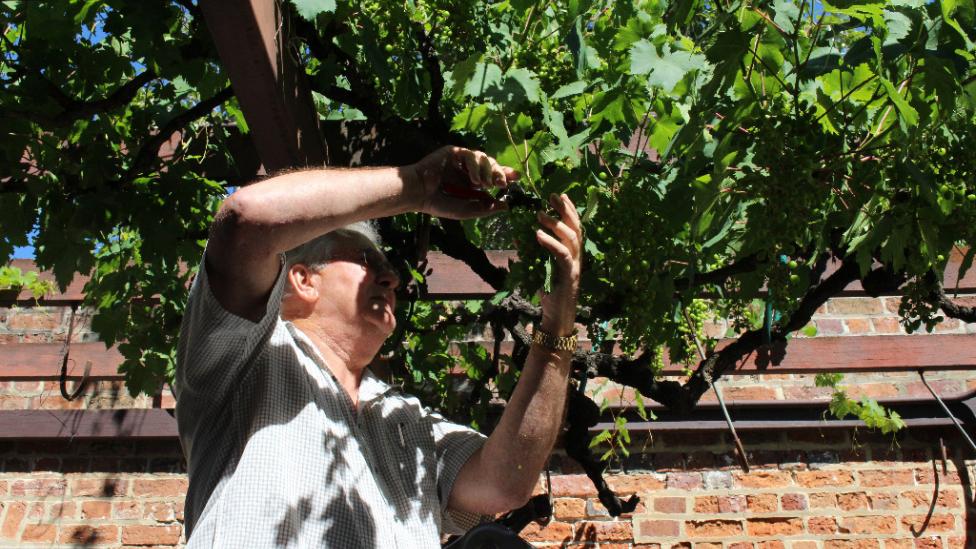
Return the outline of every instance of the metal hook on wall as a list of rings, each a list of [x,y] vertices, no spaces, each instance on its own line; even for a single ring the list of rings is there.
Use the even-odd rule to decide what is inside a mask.
[[[68,365],[69,361],[73,361],[70,357],[70,347],[73,335],[74,321],[77,308],[77,304],[72,304],[67,334],[66,339],[61,352],[61,366],[59,378],[59,386],[62,397],[67,401],[71,401],[77,398],[83,391],[89,378],[92,366],[92,361],[86,361],[82,377],[77,383],[76,387],[70,392],[67,389],[67,379]]]

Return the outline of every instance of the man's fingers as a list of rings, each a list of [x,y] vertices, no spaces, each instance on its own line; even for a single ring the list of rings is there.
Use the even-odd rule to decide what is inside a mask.
[[[539,228],[536,232],[537,241],[557,259],[568,265],[572,264],[574,259],[569,249],[564,244],[548,233]]]
[[[579,216],[573,203],[566,194],[557,195],[553,193],[549,197],[549,202],[559,215],[562,220],[575,231],[579,233],[581,222]]]
[[[540,211],[537,216],[541,224],[548,229],[555,235],[568,247],[573,257],[578,255],[580,248],[580,238],[579,234],[566,224]]]

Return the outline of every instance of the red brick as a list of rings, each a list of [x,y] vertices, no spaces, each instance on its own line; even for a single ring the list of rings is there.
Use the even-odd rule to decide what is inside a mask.
[[[553,500],[553,516],[558,520],[577,520],[585,517],[585,501],[577,498],[557,498]]]
[[[914,549],[915,545],[914,540],[908,539],[885,539],[884,542],[884,549]]]
[[[856,335],[870,333],[871,331],[871,323],[869,319],[861,318],[851,318],[844,321],[846,325],[848,333]]]
[[[708,496],[704,497],[695,497],[694,512],[697,513],[703,513],[710,514],[719,512],[718,499],[716,496]]]
[[[938,395],[945,396],[961,393],[965,391],[965,384],[963,379],[946,379],[944,380],[935,380],[929,381],[929,385],[935,390]],[[914,397],[931,398],[931,393],[922,382],[911,382],[904,385],[908,397]]]
[[[809,495],[810,507],[815,509],[824,508],[833,508],[838,506],[836,494],[828,493],[813,493]]]
[[[668,473],[667,478],[666,485],[668,489],[691,490],[697,490],[702,488],[702,477],[700,473]]]
[[[806,510],[808,508],[807,497],[803,494],[786,494],[780,497],[781,506],[784,511]]]
[[[832,534],[836,533],[838,528],[836,520],[830,517],[810,517],[808,520],[808,524],[807,528],[809,533],[817,535]]]
[[[960,320],[951,318],[947,318],[936,325],[934,331],[936,333],[958,331],[961,325]]]
[[[686,512],[686,502],[685,498],[677,497],[656,497],[654,500],[654,511],[662,513],[682,513]]]
[[[915,490],[900,493],[902,498],[908,500],[910,506],[915,507],[928,507],[932,505],[933,494]],[[959,505],[959,499],[956,492],[943,490],[938,493],[935,503],[935,507],[949,507],[953,508]]]
[[[70,519],[75,517],[77,509],[75,502],[65,501],[67,502],[58,502],[51,505],[48,511],[47,515],[50,520]]]
[[[644,537],[677,537],[680,533],[680,526],[678,521],[670,520],[641,520],[638,524],[638,528],[639,536]]]
[[[758,543],[757,549],[785,549],[785,544],[780,541],[763,541]]]
[[[895,517],[884,515],[879,516],[866,516],[846,517],[842,519],[839,529],[840,533],[861,534],[891,534],[897,532],[897,523]]]
[[[776,471],[754,471],[749,473],[735,472],[734,476],[737,486],[748,488],[773,488],[790,486],[792,483],[792,478],[790,472]]]
[[[828,310],[831,314],[842,315],[872,315],[884,313],[882,302],[878,298],[862,297],[844,297],[842,298],[832,298],[827,303]]]
[[[21,536],[21,541],[25,542],[46,543],[53,543],[56,537],[57,527],[50,524],[29,524],[25,526]]]
[[[847,391],[848,397],[853,400],[859,400],[863,398],[868,398],[879,399],[900,396],[900,391],[899,384],[891,383],[865,383],[861,384],[848,386]]]
[[[630,521],[601,521],[597,522],[586,522],[578,525],[575,539],[580,540],[619,541],[631,540],[633,537],[632,527]]]
[[[28,512],[27,516],[29,521],[34,522],[39,521],[43,519],[45,515],[45,506],[44,502],[34,502],[28,504]]]
[[[113,502],[113,517],[119,519],[137,519],[142,517],[141,504],[135,501],[123,501],[119,502]]]
[[[171,479],[157,479],[133,480],[133,495],[139,497],[180,497],[185,496],[188,483],[185,478],[175,478]],[[555,481],[553,483],[555,492]]]
[[[16,480],[11,483],[10,492],[12,496],[40,497],[61,496],[65,495],[65,481],[62,479],[41,479]]]
[[[100,478],[96,479],[88,478],[75,479],[71,484],[71,492],[74,497],[116,497],[126,495],[128,487],[128,481],[123,479],[113,478]]]
[[[898,334],[903,333],[901,322],[897,317],[879,317],[877,318],[872,318],[871,321],[875,332],[879,334]]]
[[[686,521],[685,526],[688,537],[722,537],[740,535],[743,533],[742,522],[733,520],[706,520],[702,521]]]
[[[784,536],[800,534],[803,530],[803,521],[799,518],[780,518],[760,518],[750,519],[746,520],[748,533],[751,536]]]
[[[930,516],[926,515],[911,515],[902,517],[902,523],[906,530],[914,534],[924,535],[932,533],[951,532],[955,527],[955,520],[953,515],[946,514],[938,515],[934,514]],[[924,531],[921,529],[924,525]]]
[[[726,386],[722,390],[722,394],[725,400],[734,401],[777,400],[778,396],[775,389],[770,387],[753,386],[741,387]]]
[[[916,549],[943,549],[943,545],[941,539],[937,537],[927,537],[923,538],[919,538],[914,540]]]
[[[947,484],[958,485],[960,482],[960,478],[958,472],[954,470],[950,470],[946,473],[942,473],[940,468],[936,474],[931,468],[924,468],[915,470],[915,476],[918,484],[934,484],[937,474],[940,483]]]
[[[746,542],[739,542],[735,543],[729,544],[728,549],[755,549],[754,543]]]
[[[832,336],[844,334],[844,327],[842,321],[838,319],[818,319],[814,321],[819,335],[824,336]]]
[[[6,516],[3,523],[2,528],[0,528],[0,536],[9,539],[16,539],[21,523],[27,512],[27,507],[24,502],[18,501],[3,504],[6,508]]]
[[[719,513],[741,513],[745,511],[747,507],[747,501],[745,496],[741,495],[734,495],[730,496],[719,496],[718,501]]]
[[[893,494],[876,493],[878,494],[870,494],[869,497],[870,508],[876,510],[894,510],[899,507],[897,497]]]
[[[869,487],[904,486],[914,486],[914,478],[913,471],[909,469],[903,470],[865,471],[859,471],[860,482],[862,486]]]
[[[118,542],[119,532],[117,526],[111,525],[92,526],[90,525],[63,525],[60,530],[58,538],[59,543],[68,543],[87,546],[92,545],[97,545],[114,544]]]
[[[573,537],[573,525],[564,522],[552,521],[544,526],[540,526],[537,522],[532,522],[523,529],[520,536],[527,541],[532,542],[570,541]]]
[[[172,526],[134,526],[124,526],[122,529],[122,543],[126,545],[174,545],[179,542],[182,528],[176,525]]]
[[[837,494],[837,503],[839,508],[847,511],[867,509],[868,507],[868,498],[866,493],[862,492],[851,492],[849,493],[845,493]]]
[[[82,519],[105,519],[111,516],[111,501],[87,501],[82,504]]]
[[[851,473],[842,471],[801,471],[796,473],[797,484],[801,486],[814,488],[814,487],[837,486],[852,486],[854,480]]]
[[[665,488],[665,483],[660,476],[648,474],[635,474],[631,475],[608,475],[606,479],[609,486],[618,496],[653,492]],[[595,490],[589,496],[596,496]],[[587,477],[587,482],[589,482],[592,489],[592,483]]]
[[[694,544],[694,549],[723,549],[722,543],[703,542],[699,542]],[[752,544],[747,544],[748,549],[752,549]]]
[[[817,542],[813,541],[794,541],[791,545],[791,549],[819,549]]]
[[[31,311],[26,309],[21,311],[11,311],[7,320],[7,329],[14,331],[30,331],[49,332],[53,331],[61,325],[62,318],[60,312],[46,311]]]
[[[879,540],[873,539],[857,539],[853,540],[843,539],[837,539],[835,540],[828,540],[824,542],[824,549],[877,549],[881,546]]]
[[[778,507],[778,502],[775,494],[756,494],[747,496],[747,508],[754,513],[768,513],[777,511]]]
[[[947,541],[947,549],[966,549],[965,546],[968,538],[962,537],[950,537]]]

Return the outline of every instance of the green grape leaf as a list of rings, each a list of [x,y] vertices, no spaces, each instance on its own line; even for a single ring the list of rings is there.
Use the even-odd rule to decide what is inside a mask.
[[[634,43],[630,51],[631,65],[630,70],[631,74],[639,75],[648,74],[648,86],[661,88],[667,92],[672,91],[675,87],[689,72],[701,69],[707,66],[707,59],[702,55],[680,50],[672,51],[668,45],[664,45],[664,54],[659,54],[656,46],[644,39]]]
[[[331,13],[336,11],[336,0],[291,0],[297,11],[300,16],[309,21],[314,21],[317,16],[323,13]]]

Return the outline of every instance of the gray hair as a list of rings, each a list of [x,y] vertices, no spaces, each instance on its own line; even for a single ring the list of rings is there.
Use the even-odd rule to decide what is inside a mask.
[[[287,267],[297,264],[303,264],[313,268],[318,268],[325,264],[330,256],[337,237],[358,234],[363,236],[378,248],[382,245],[377,226],[373,220],[367,220],[350,224],[317,237],[286,252]]]

